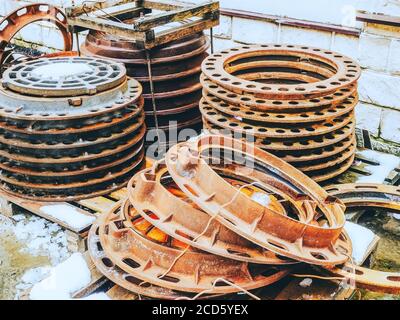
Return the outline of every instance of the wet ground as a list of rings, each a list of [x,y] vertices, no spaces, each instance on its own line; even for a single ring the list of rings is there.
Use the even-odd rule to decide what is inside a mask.
[[[25,245],[16,239],[15,235],[11,232],[7,232],[7,234],[0,235],[0,300],[9,299],[14,299],[17,292],[16,287],[19,282],[20,284],[21,278],[25,272],[33,268],[50,265],[49,256],[34,256],[28,253],[23,252]]]
[[[400,217],[384,210],[367,210],[358,218],[357,223],[368,228],[377,234],[381,238],[375,250],[370,257],[363,266],[378,270],[392,272],[400,272],[400,221],[394,217],[400,218]],[[357,289],[355,293],[353,299],[371,300],[370,299],[400,300],[400,295],[394,295],[374,292],[367,290],[361,290]]]
[[[0,215],[0,300],[9,299],[13,299],[22,294],[36,282],[41,280],[41,275],[39,271],[43,270],[59,263],[70,254],[66,248],[66,240],[64,232],[60,227],[41,218],[27,214],[20,214],[15,216],[17,221],[5,218]]]

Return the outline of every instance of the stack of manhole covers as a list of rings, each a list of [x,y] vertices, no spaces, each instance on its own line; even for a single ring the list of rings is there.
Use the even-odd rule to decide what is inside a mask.
[[[108,193],[125,185],[131,176],[142,166],[144,157],[143,142],[145,132],[142,91],[141,85],[135,80],[127,78],[124,66],[114,62],[102,59],[74,57],[59,57],[57,58],[42,58],[13,66],[4,72],[0,96],[0,146],[1,188],[8,193],[29,199],[47,201],[61,201],[82,199]]]
[[[348,169],[353,162],[356,148],[354,108],[358,101],[357,88],[357,81],[360,75],[360,67],[355,61],[338,53],[316,48],[300,46],[272,45],[253,45],[234,48],[211,55],[203,61],[201,81],[203,86],[203,99],[199,102],[205,128],[243,137],[250,141],[255,141],[256,145],[288,162],[317,181],[323,181],[334,177]]]
[[[92,258],[98,269],[118,285],[137,293],[156,298],[192,298],[203,294],[207,297],[263,287],[274,283],[290,273],[299,261],[327,267],[345,263],[352,252],[351,244],[344,230],[344,206],[339,200],[330,196],[312,180],[290,165],[270,154],[243,142],[224,136],[207,135],[192,141],[175,145],[167,153],[165,159],[136,174],[128,184],[128,199],[121,202],[94,224],[89,234],[88,246]],[[241,159],[252,159],[248,164],[241,163]],[[235,160],[227,155],[234,153]]]
[[[202,61],[207,57],[206,51],[209,47],[209,39],[201,32],[151,49],[147,51],[141,48],[133,41],[120,38],[97,31],[90,31],[81,50],[85,56],[106,57],[125,64],[128,76],[132,76],[143,84],[144,106],[148,130],[155,129],[157,120],[158,127],[166,134],[167,140],[160,143],[164,148],[176,143],[180,132],[186,128],[190,128],[199,131],[202,127],[201,115],[199,111],[199,101],[201,97],[201,85],[199,79]],[[151,79],[153,84],[156,113],[155,117],[152,96]],[[153,144],[155,140],[151,139],[147,144]],[[149,62],[151,67],[151,78],[149,74]],[[158,138],[155,134],[152,138]]]

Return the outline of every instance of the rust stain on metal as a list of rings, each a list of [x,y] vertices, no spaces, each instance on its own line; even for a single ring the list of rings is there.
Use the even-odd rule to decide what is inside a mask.
[[[130,201],[139,214],[153,225],[182,242],[199,249],[235,260],[266,264],[291,264],[296,262],[288,259],[280,259],[277,255],[262,248],[241,237],[216,221],[210,221],[209,215],[197,207],[173,182],[164,165],[160,163],[134,176],[128,185],[128,192]],[[284,213],[284,208],[275,200],[278,208]],[[128,207],[123,207],[126,220]],[[227,175],[229,171],[224,171]]]
[[[344,220],[343,204],[338,200],[331,197],[314,182],[292,166],[272,155],[247,143],[224,136],[209,135],[192,142],[183,143],[173,146],[168,152],[165,159],[168,171],[181,190],[206,212],[230,229],[260,246],[281,255],[297,260],[320,265],[333,265],[346,262],[351,251],[351,246],[343,230]],[[223,151],[239,153],[242,157],[269,170],[300,190],[309,198],[308,204],[312,203],[315,208],[305,221],[300,220],[301,216],[296,218],[278,213],[274,209],[267,208],[241,193],[237,193],[237,189],[230,185],[208,165],[209,160],[203,156],[205,152],[213,153],[214,149]],[[324,215],[324,225],[320,225],[317,219]]]
[[[260,266],[256,265],[252,266],[245,262],[229,259],[194,249],[167,235],[154,227],[134,211],[131,212],[131,216],[126,222],[125,215],[121,216],[121,206],[125,205],[120,203],[106,217],[104,223],[99,225],[98,233],[101,245],[106,253],[108,258],[120,268],[134,277],[158,286],[184,292],[201,292],[208,289],[217,294],[239,292],[240,288],[231,286],[218,279],[222,278],[235,284],[245,289],[253,289],[268,285],[277,281],[289,273],[290,269],[283,267]]]

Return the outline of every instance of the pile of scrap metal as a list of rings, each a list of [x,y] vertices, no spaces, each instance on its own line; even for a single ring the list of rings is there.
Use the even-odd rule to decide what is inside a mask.
[[[322,49],[304,46],[271,44],[244,46],[230,49],[210,55],[203,63],[201,81],[203,85],[203,96],[200,106],[205,128],[241,135],[254,142],[259,147],[272,153],[288,162],[317,181],[328,180],[342,173],[350,167],[354,159],[356,147],[354,108],[358,102],[357,83],[361,70],[357,62],[340,54]]]
[[[400,188],[380,185],[339,185],[323,189],[314,181],[326,181],[345,171],[353,162],[355,150],[354,108],[358,100],[357,89],[360,67],[351,59],[330,51],[302,46],[278,45],[241,46],[207,56],[209,42],[202,31],[218,24],[219,12],[218,2],[195,5],[165,1],[142,1],[115,0],[87,2],[67,9],[66,14],[47,4],[34,4],[18,9],[0,22],[0,61],[5,67],[0,94],[0,188],[9,195],[41,201],[69,201],[103,195],[127,185],[128,197],[94,222],[88,237],[89,252],[97,268],[113,282],[135,293],[154,298],[177,299],[209,298],[243,291],[255,298],[251,290],[272,285],[292,273],[299,264],[310,264],[321,274],[372,289],[395,293],[400,293],[400,275],[363,268],[353,264],[351,241],[344,228],[346,206],[387,208],[400,212]],[[50,20],[62,31],[66,51],[71,50],[72,40],[67,21],[74,32],[90,30],[80,51],[90,57],[72,56],[68,53],[24,62],[9,66],[13,56],[6,49],[12,37],[25,25],[40,20]],[[143,169],[144,159],[145,113],[147,126],[168,131],[197,128],[203,119],[205,128],[223,135],[208,134],[180,144],[170,136],[165,145],[172,148],[150,168]],[[162,14],[148,15],[153,10],[163,10]],[[178,120],[174,127],[168,126],[170,120]],[[114,7],[122,4],[129,5],[123,9]]]
[[[91,197],[108,193],[125,185],[134,172],[142,167],[144,160],[143,142],[145,133],[142,90],[141,86],[136,80],[128,78],[124,66],[109,60],[74,56],[70,57],[42,58],[14,65],[4,72],[0,92],[0,188],[7,193],[28,199],[47,201],[67,201]]]
[[[1,188],[9,194],[29,199],[47,201],[69,201],[103,195],[124,186],[132,175],[144,163],[145,118],[150,130],[154,127],[173,131],[187,127],[201,129],[201,118],[198,105],[201,94],[201,85],[199,81],[201,63],[206,56],[210,43],[201,30],[217,25],[219,17],[219,3],[214,1],[199,5],[147,2],[111,1],[86,3],[66,9],[66,15],[55,7],[45,4],[33,4],[17,9],[0,22],[0,59],[4,71],[0,98]],[[28,24],[43,20],[50,21],[58,27],[64,40],[64,52],[38,59],[26,59],[21,63],[12,59],[7,49],[12,38]],[[79,57],[69,51],[72,47],[72,31],[83,31],[89,19],[95,19],[81,51],[91,57]],[[173,137],[167,137],[164,148],[177,141]],[[153,9],[166,11],[164,13],[147,16]],[[176,118],[180,121],[174,126],[169,126],[169,121]],[[127,31],[127,22],[131,25],[126,33],[114,33],[115,29]],[[141,84],[126,75],[136,77],[143,85],[143,96]],[[105,6],[110,8],[112,12],[104,15]],[[117,5],[125,3],[129,6],[122,9]],[[158,28],[164,29],[160,34],[154,32]]]
[[[127,1],[115,1],[116,6],[108,7],[107,15],[103,10],[96,10],[107,4],[100,2],[96,5],[71,8],[67,10],[68,19],[71,26],[77,30],[90,29],[85,41],[80,49],[82,54],[99,58],[105,57],[125,64],[128,75],[140,81],[143,87],[144,105],[148,130],[158,129],[158,133],[153,130],[153,136],[145,142],[149,145],[158,140],[160,154],[177,142],[180,134],[186,127],[199,132],[202,127],[201,115],[199,111],[199,101],[201,97],[201,85],[199,80],[201,71],[201,63],[208,56],[207,51],[210,46],[209,38],[204,35],[203,30],[218,24],[219,12],[219,4],[216,0],[195,5],[176,2],[150,1],[129,3],[122,7],[117,5]],[[159,15],[153,12],[159,10],[163,11]]]
[[[345,218],[345,206],[381,206],[399,210],[400,192],[395,187],[342,185],[331,189],[329,194],[312,180],[291,165],[271,154],[243,141],[220,135],[205,135],[191,141],[177,144],[168,151],[164,159],[136,174],[128,184],[128,199],[119,203],[108,213],[99,218],[89,231],[88,246],[92,259],[99,270],[115,283],[137,294],[155,298],[178,299],[208,298],[243,291],[256,298],[249,290],[272,285],[293,272],[299,263],[307,263],[317,267],[322,274],[326,273],[349,282],[355,281],[359,285],[389,292],[400,292],[399,275],[370,270],[352,265],[352,244],[344,228]]]
[[[125,64],[129,76],[134,77],[143,85],[143,94],[145,101],[146,124],[149,130],[157,128],[164,131],[168,140],[168,145],[175,143],[180,131],[186,128],[195,128],[198,132],[202,127],[201,115],[199,111],[199,101],[201,97],[201,85],[199,81],[202,62],[207,55],[206,51],[210,43],[202,32],[149,50],[149,57],[146,57],[146,50],[140,49],[134,41],[125,40],[92,30],[81,48],[82,55],[111,58]],[[153,108],[153,93],[155,100],[155,112]],[[171,134],[177,130],[176,138]],[[148,61],[151,61],[150,67],[148,69]],[[175,120],[176,124],[171,125]]]
[[[170,146],[178,141],[179,136],[185,134],[184,128],[189,128],[199,132],[202,127],[201,115],[199,111],[199,101],[201,97],[201,86],[199,79],[202,63],[210,46],[210,41],[202,31],[219,24],[219,1],[210,1],[199,4],[194,4],[171,1],[136,1],[116,0],[114,1],[91,1],[65,8],[65,14],[55,7],[45,4],[34,4],[25,6],[11,13],[0,22],[0,63],[3,69],[19,61],[11,49],[6,49],[12,39],[22,28],[31,23],[44,20],[54,23],[60,30],[64,40],[64,51],[72,50],[72,39],[70,30],[76,33],[89,30],[86,40],[80,49],[82,54],[100,59],[105,58],[126,64],[127,75],[136,79],[142,84],[147,126],[148,130],[154,129],[152,139],[148,139],[148,145],[158,143],[155,154],[162,153]]]

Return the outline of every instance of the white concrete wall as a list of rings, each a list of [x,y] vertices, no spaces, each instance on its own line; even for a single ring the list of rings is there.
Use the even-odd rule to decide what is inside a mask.
[[[327,49],[334,50],[358,60],[363,69],[362,77],[359,82],[360,102],[356,109],[357,124],[359,128],[368,130],[375,139],[376,148],[400,154],[400,28],[387,28],[355,22],[355,10],[366,10],[370,12],[383,13],[400,17],[400,0],[248,0],[221,0],[221,8],[237,9],[311,21],[360,28],[360,36],[351,36],[338,33],[280,25],[279,22],[270,22],[226,16],[221,16],[221,25],[214,30],[216,51],[235,46],[242,43],[291,43],[322,47]],[[41,46],[46,45],[52,48],[62,48],[62,42],[53,26],[41,24],[27,29],[20,35],[23,39]],[[71,0],[0,0],[0,15],[4,15],[25,3],[44,2],[50,3],[60,6],[70,4]],[[202,2],[205,0],[191,0],[191,2]]]

